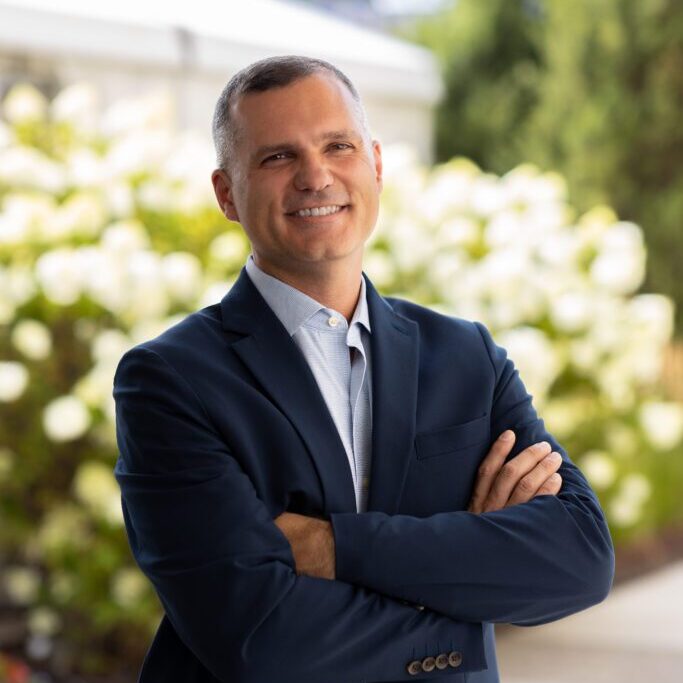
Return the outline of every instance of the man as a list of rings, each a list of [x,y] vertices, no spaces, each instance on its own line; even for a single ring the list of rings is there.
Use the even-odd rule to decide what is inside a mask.
[[[238,683],[361,683],[434,679],[483,683],[498,681],[493,623],[532,625],[553,621],[603,600],[611,587],[614,565],[613,547],[602,511],[586,480],[539,419],[514,365],[482,324],[440,314],[405,300],[380,296],[362,270],[363,247],[376,222],[382,182],[381,146],[370,134],[359,96],[344,74],[326,62],[300,57],[280,57],[259,61],[235,75],[219,98],[213,124],[219,165],[211,177],[219,204],[227,218],[241,222],[253,249],[234,286],[219,303],[192,314],[160,336],[127,352],[118,365],[114,386],[120,456],[116,466],[127,530],[134,557],[157,591],[166,612],[143,667],[140,681],[227,681]]]

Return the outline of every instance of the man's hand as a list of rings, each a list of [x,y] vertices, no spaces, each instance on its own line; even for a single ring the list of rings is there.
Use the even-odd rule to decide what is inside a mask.
[[[320,519],[294,513],[285,512],[275,518],[274,522],[287,538],[290,544],[295,561],[297,574],[303,574],[314,577],[335,580],[336,558],[334,536],[331,523]]]
[[[550,494],[555,496],[560,490],[562,478],[556,471],[562,463],[561,455],[555,452],[551,453],[551,446],[546,442],[541,442],[528,447],[504,465],[505,458],[511,450],[515,440],[515,433],[508,429],[498,438],[481,464],[468,510],[477,514],[497,510],[520,503],[526,502],[538,495]],[[509,440],[503,438],[507,433]]]

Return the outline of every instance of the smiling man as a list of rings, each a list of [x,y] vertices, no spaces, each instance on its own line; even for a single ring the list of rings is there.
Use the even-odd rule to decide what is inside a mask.
[[[211,174],[217,200],[226,217],[241,224],[253,248],[243,269],[221,302],[193,313],[158,337],[129,350],[120,361],[114,382],[120,455],[116,465],[127,532],[135,559],[154,586],[166,612],[144,663],[140,682],[363,683],[433,679],[479,683],[498,682],[493,623],[542,624],[586,608],[607,596],[614,572],[613,547],[602,511],[586,480],[539,418],[513,364],[482,323],[440,314],[400,298],[382,297],[362,270],[363,248],[377,220],[382,181],[381,145],[372,139],[359,95],[344,73],[323,60],[288,55],[259,61],[234,75],[217,102],[213,129],[219,167]]]

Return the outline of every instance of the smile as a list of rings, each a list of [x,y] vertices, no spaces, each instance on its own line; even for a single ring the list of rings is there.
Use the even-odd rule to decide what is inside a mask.
[[[302,217],[315,217],[332,215],[338,213],[346,208],[346,205],[330,205],[328,206],[324,206],[304,209],[287,214],[291,216]]]

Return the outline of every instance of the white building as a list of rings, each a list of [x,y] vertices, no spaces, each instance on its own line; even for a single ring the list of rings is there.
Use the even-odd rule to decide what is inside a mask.
[[[175,97],[180,125],[210,133],[210,122],[216,99],[231,74],[259,58],[280,54],[302,54],[330,60],[352,79],[364,100],[373,134],[384,144],[401,141],[415,146],[422,161],[429,163],[433,158],[433,109],[444,90],[434,56],[423,48],[347,22],[316,8],[273,0],[207,0],[152,2],[141,0],[117,0],[105,3],[88,0],[0,0],[0,95],[15,81],[30,79],[50,96],[69,82],[87,80],[99,87],[104,103],[166,87]]]

